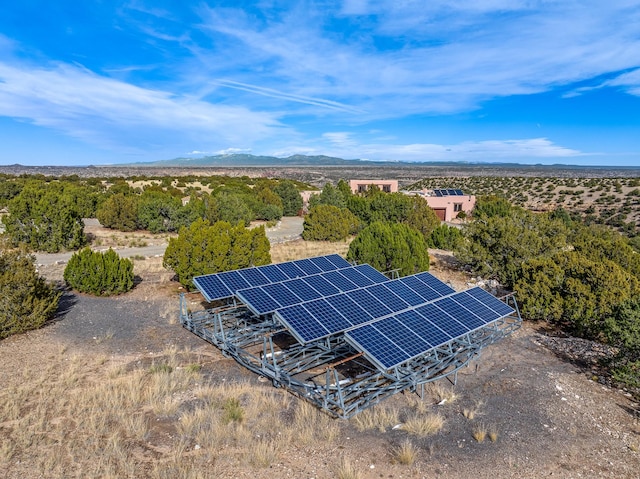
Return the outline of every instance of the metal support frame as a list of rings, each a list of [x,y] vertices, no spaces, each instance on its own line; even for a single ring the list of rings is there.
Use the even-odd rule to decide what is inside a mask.
[[[335,417],[349,418],[399,392],[407,390],[424,397],[424,385],[435,380],[454,377],[453,383],[457,382],[457,372],[479,354],[483,348],[501,339],[520,327],[522,319],[513,294],[501,298],[515,309],[516,314],[493,322],[486,326],[442,345],[391,370],[383,371],[369,362],[361,352],[357,351],[341,336],[334,336],[304,345],[296,342],[287,330],[270,315],[256,317],[245,306],[233,305],[195,312],[189,312],[183,292],[180,296],[180,320],[183,326],[220,349],[225,356],[231,357],[248,369],[272,380],[275,387],[284,387],[294,394],[310,402]]]

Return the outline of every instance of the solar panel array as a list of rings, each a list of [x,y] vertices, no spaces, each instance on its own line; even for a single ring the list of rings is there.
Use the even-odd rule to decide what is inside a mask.
[[[345,332],[345,338],[357,349],[365,353],[366,357],[383,370],[391,369],[407,361],[426,353],[430,350],[483,327],[499,319],[513,314],[515,310],[479,287],[453,294],[415,308],[406,310],[386,317]]]
[[[437,197],[452,196],[464,196],[464,193],[459,189],[433,189],[434,193]]]
[[[290,331],[297,340],[303,344],[321,339],[392,314],[429,302],[455,292],[452,288],[428,273],[419,274],[376,284],[329,296],[322,297],[308,302],[301,302],[287,307],[274,309],[274,314]]]
[[[193,281],[195,286],[203,295],[208,302],[232,297],[239,290],[286,281],[291,279],[303,277],[350,267],[349,263],[337,254],[292,261],[278,264],[274,264],[194,277]]]
[[[363,264],[280,282],[237,291],[236,296],[254,313],[258,315],[268,314],[285,307],[326,297],[389,281],[387,277],[367,264]]]

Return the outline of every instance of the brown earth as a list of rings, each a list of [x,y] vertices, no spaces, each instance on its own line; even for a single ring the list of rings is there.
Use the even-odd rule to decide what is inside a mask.
[[[158,264],[160,257],[135,262],[143,281],[131,293],[115,298],[98,298],[66,292],[59,317],[46,328],[0,341],[0,478],[94,477],[205,477],[386,478],[605,477],[632,478],[640,476],[640,411],[629,394],[599,383],[597,360],[604,352],[589,342],[580,343],[580,354],[575,355],[575,340],[557,337],[540,325],[527,323],[509,338],[485,350],[470,367],[459,372],[454,399],[438,406],[433,396],[419,402],[415,394],[398,394],[377,408],[395,413],[395,422],[361,431],[356,421],[334,420],[314,411],[305,425],[312,428],[305,437],[297,430],[306,426],[297,421],[302,401],[262,381],[225,357],[213,346],[183,329],[177,321],[179,285],[167,281],[167,274]],[[209,445],[184,431],[205,386],[212,388],[239,382],[246,386],[238,396],[247,414],[243,423],[228,429]],[[174,369],[167,379],[194,369],[180,388],[172,389],[159,406],[151,396],[109,413],[111,420],[86,428],[105,413],[95,408],[85,418],[82,405],[98,402],[92,393],[108,398],[118,382],[138,378],[146,385],[159,380],[158,369]],[[474,281],[457,272],[453,258],[445,251],[432,251],[432,273],[461,290]],[[415,417],[439,414],[445,423],[437,433],[423,437],[392,426]],[[274,261],[296,255],[322,254],[331,244],[311,246],[298,242],[273,246]],[[408,439],[416,457],[408,466],[401,464],[396,450]],[[137,438],[122,425],[136,417],[144,418],[146,426]],[[251,412],[272,395],[278,399],[273,411]],[[265,460],[259,460],[270,443],[278,443]],[[482,428],[488,432],[482,443],[473,438]],[[259,421],[271,413],[281,420]],[[219,414],[219,409],[210,409],[209,415]],[[278,439],[280,433],[293,439]],[[440,385],[451,388],[445,379]]]

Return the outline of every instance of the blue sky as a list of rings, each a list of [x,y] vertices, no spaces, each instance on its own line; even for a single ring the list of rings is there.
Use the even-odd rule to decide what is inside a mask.
[[[505,162],[640,166],[640,0],[463,0],[236,1],[102,0],[22,0],[4,3],[0,17],[0,163],[79,165],[148,161],[234,152],[268,155],[318,154],[371,160]]]

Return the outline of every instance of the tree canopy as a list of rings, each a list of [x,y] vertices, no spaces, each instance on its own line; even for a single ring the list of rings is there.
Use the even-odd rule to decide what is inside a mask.
[[[323,241],[339,241],[344,240],[351,234],[357,230],[359,221],[348,209],[330,205],[320,204],[317,206],[313,207],[305,217],[304,221],[302,237],[306,240]]]
[[[105,252],[93,251],[88,247],[78,252],[73,254],[65,268],[63,276],[66,282],[75,290],[100,296],[107,296],[126,292],[133,288],[134,282],[133,263],[128,258],[120,258],[116,252],[110,249]]]

